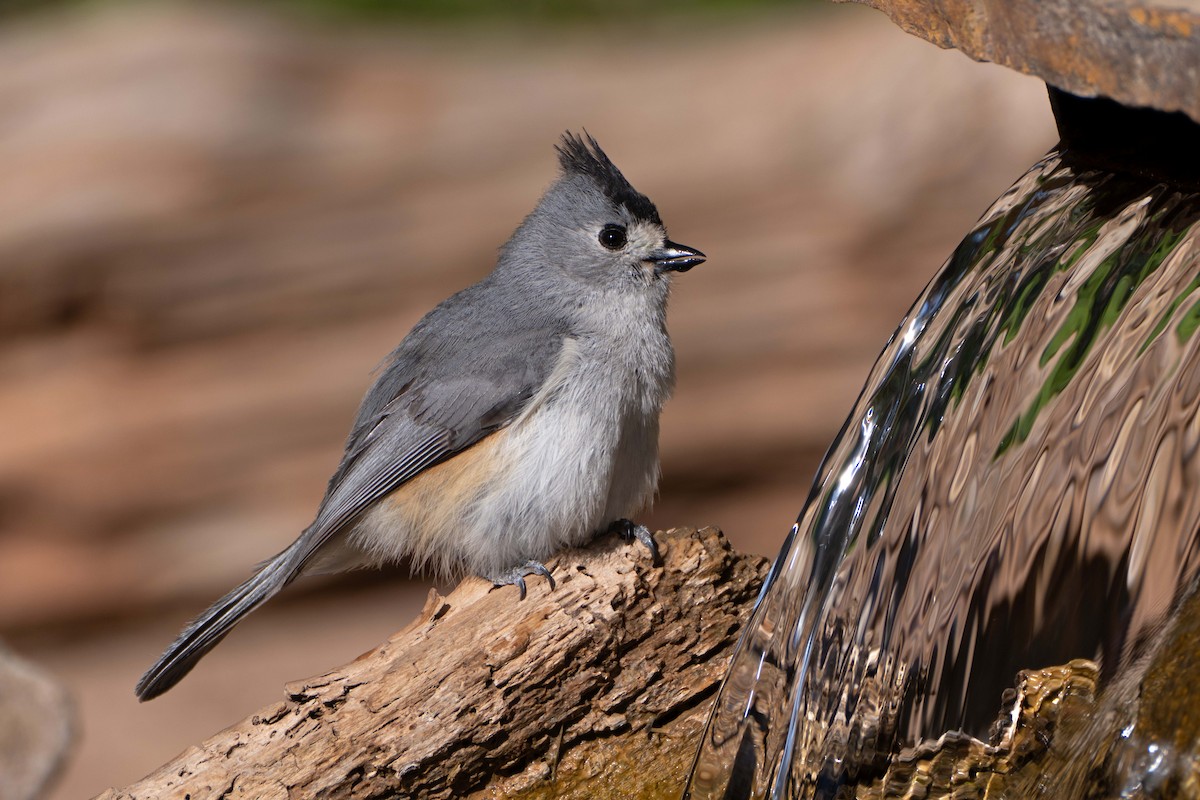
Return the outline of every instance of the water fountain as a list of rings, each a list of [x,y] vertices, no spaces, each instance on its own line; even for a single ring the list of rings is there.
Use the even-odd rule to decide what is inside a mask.
[[[797,523],[783,545],[714,707],[689,783],[688,798],[1074,798],[1200,797],[1200,593],[1200,286],[1200,126],[1183,113],[1135,107],[1050,89],[1062,142],[988,209],[904,318],[873,368],[861,396],[823,462]],[[1200,48],[1187,29],[1193,79]],[[886,6],[939,6],[934,0]]]

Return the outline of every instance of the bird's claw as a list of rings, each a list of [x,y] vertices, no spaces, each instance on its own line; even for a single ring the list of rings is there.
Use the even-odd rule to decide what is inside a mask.
[[[661,560],[657,545],[651,533],[647,527],[626,519],[619,519],[610,524],[609,532],[618,534],[627,541],[636,540],[646,547],[650,553],[654,565],[660,565]]]
[[[547,579],[551,590],[556,589],[556,583],[549,569],[543,564],[535,560],[529,560],[504,572],[487,576],[494,586],[513,585],[517,586],[519,590],[519,599],[524,600],[527,595],[527,588],[525,577],[534,574],[539,575]]]

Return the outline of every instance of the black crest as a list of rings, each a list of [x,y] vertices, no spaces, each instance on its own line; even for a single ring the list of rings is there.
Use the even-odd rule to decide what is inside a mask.
[[[596,183],[611,201],[626,208],[635,218],[660,225],[661,220],[654,204],[631,185],[600,147],[595,138],[585,132],[586,139],[570,132],[563,133],[562,141],[556,147],[564,174],[573,174],[587,176]]]

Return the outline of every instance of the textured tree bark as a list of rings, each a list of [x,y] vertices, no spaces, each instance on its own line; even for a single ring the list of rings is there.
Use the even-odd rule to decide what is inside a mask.
[[[190,749],[135,785],[101,794],[102,800],[178,797],[200,798],[553,797],[678,797],[712,698],[768,566],[764,559],[734,553],[719,530],[710,528],[657,533],[664,565],[655,567],[642,546],[604,537],[585,550],[567,551],[550,563],[559,586],[552,592],[543,580],[531,579],[528,599],[519,602],[515,587],[495,589],[480,579],[468,579],[444,599],[433,591],[419,619],[371,652],[337,671],[285,687],[288,697]]]

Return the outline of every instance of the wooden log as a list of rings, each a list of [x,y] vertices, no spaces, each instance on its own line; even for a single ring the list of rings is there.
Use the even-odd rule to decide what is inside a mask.
[[[467,579],[446,598],[432,592],[421,616],[400,633],[345,667],[286,687],[287,700],[265,708],[189,750],[136,784],[101,794],[100,799],[201,798],[528,797],[678,797],[712,698],[768,567],[765,558],[736,554],[718,529],[677,529],[656,534],[664,564],[655,567],[642,545],[604,536],[586,549],[563,552],[550,562],[558,588],[531,578],[528,599],[520,601],[515,587],[494,588],[481,579]]]

